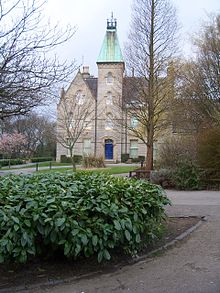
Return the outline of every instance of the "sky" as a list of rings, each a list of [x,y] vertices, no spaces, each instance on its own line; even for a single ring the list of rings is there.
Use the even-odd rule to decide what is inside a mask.
[[[71,60],[76,59],[77,63],[90,66],[90,74],[97,75],[96,61],[99,54],[106,30],[106,20],[111,17],[111,13],[113,12],[118,24],[117,29],[118,36],[122,51],[128,36],[131,14],[131,8],[132,0],[48,0],[44,11],[46,16],[49,17],[52,24],[58,22],[61,27],[64,27],[68,24],[76,27],[76,32],[73,38],[59,49],[57,55],[63,60]],[[191,50],[190,43],[191,36],[199,30],[202,21],[207,20],[207,16],[211,13],[220,13],[220,0],[170,0],[177,9],[177,17],[181,27],[181,41],[180,45],[183,49],[185,55],[190,55]]]

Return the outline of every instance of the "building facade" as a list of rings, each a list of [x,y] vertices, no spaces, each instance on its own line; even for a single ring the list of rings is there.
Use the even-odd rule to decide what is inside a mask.
[[[71,142],[73,147],[72,151],[74,155],[86,155],[91,154],[95,156],[102,156],[107,162],[120,162],[123,154],[127,154],[131,158],[135,158],[146,155],[146,145],[135,137],[127,130],[126,123],[131,123],[136,124],[135,119],[128,118],[122,109],[125,75],[124,77],[125,65],[117,35],[117,21],[113,18],[107,21],[107,28],[103,43],[97,61],[98,73],[98,77],[91,76],[88,67],[84,66],[82,72],[79,70],[74,79],[67,90],[62,89],[60,101],[57,107],[57,132],[58,136],[57,151],[57,161],[59,161],[62,155],[70,156]]]

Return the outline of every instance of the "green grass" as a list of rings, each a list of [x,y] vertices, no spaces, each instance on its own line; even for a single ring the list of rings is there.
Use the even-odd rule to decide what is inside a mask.
[[[84,171],[93,172],[97,172],[109,174],[111,175],[116,174],[129,173],[129,171],[131,171],[138,168],[136,167],[138,166],[113,166],[111,167],[95,169],[88,169],[90,170],[83,169]],[[71,168],[54,168],[50,170],[41,170],[37,172],[39,173],[58,172],[60,172],[72,171],[72,169]],[[78,167],[77,171],[83,170],[79,168]]]
[[[35,163],[31,165],[25,165],[25,163],[22,167],[16,168],[16,166],[11,166],[11,168],[5,167],[0,168],[3,170],[9,170],[13,169],[16,170],[25,169],[32,168],[36,168],[36,164],[38,163]],[[61,163],[53,161],[52,163],[52,167],[57,166],[71,166],[71,164],[69,163]],[[42,167],[47,167],[47,165],[49,169],[49,162],[42,162],[37,164],[39,165],[37,166]]]

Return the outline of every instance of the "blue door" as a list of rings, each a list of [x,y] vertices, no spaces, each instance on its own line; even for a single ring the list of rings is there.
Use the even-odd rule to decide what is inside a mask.
[[[106,160],[110,160],[113,159],[113,141],[110,139],[106,140],[105,141],[105,158]]]

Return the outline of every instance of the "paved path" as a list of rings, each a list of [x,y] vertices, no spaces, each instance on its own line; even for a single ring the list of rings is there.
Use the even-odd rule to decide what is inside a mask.
[[[167,191],[168,196],[173,200],[173,206],[167,209],[168,214],[173,216],[178,215],[193,215],[208,216],[208,221],[203,224],[187,239],[159,256],[145,260],[133,265],[124,267],[113,273],[97,276],[92,278],[84,279],[53,287],[34,289],[33,292],[74,293],[103,293],[114,292],[119,293],[123,292],[152,293],[220,293],[220,192],[213,192],[201,191],[195,192]]]
[[[25,166],[23,165],[11,166],[11,169],[4,170],[4,168],[3,167],[0,171],[0,176],[3,176],[9,174],[17,174],[15,175],[24,174],[30,174],[36,172],[36,163],[30,163],[26,165],[28,167],[26,168],[22,168],[23,167]],[[135,166],[139,167],[141,165],[136,163],[130,164],[123,163],[119,163],[117,164],[106,164],[107,167],[120,166]],[[56,169],[71,168],[71,165],[63,166],[53,166],[52,164],[52,169]],[[38,170],[49,170],[49,166],[44,166],[46,167],[39,167]],[[124,174],[118,174],[118,176],[128,176],[128,173]],[[21,168],[21,169],[15,169],[18,168],[21,167]],[[80,165],[77,166],[80,167]]]

